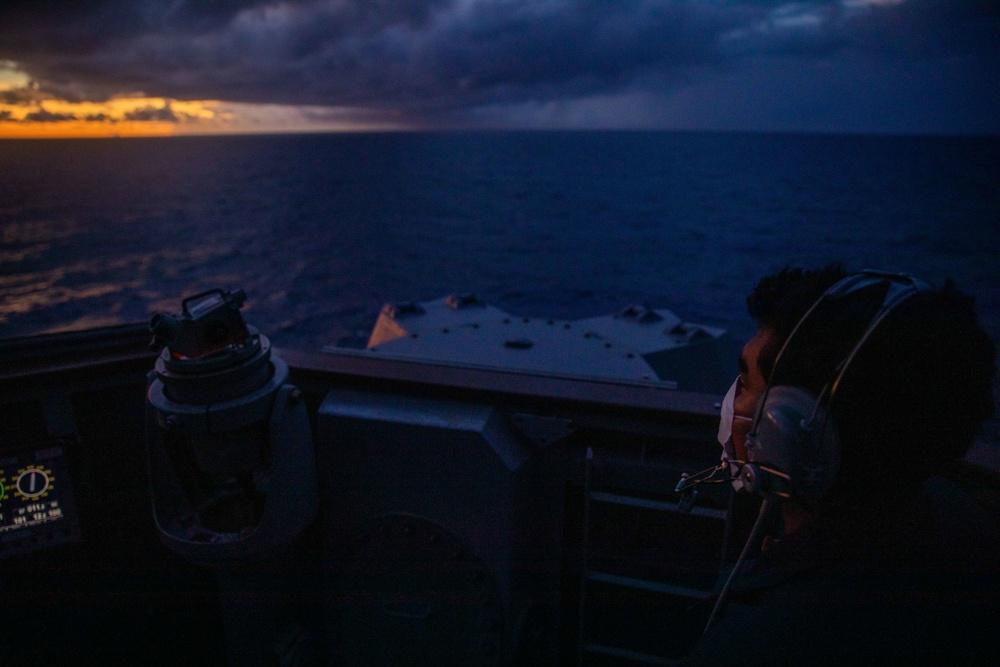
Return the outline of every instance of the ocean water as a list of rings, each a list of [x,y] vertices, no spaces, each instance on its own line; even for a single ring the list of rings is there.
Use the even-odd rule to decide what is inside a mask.
[[[975,296],[986,328],[1000,341],[1000,138],[940,138],[638,132],[498,132],[494,133],[348,134],[0,142],[0,338],[148,319],[154,310],[179,311],[181,297],[216,287],[247,290],[246,317],[281,347],[316,348],[370,327],[383,303],[471,292],[517,315],[572,318],[613,312],[633,302],[671,309],[684,319],[728,328],[738,340],[753,333],[744,298],[759,278],[786,265],[815,266],[839,260],[851,267],[911,272],[937,284],[949,276]]]

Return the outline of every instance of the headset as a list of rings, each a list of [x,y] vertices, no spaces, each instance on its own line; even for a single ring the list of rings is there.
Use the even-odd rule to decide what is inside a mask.
[[[724,603],[729,589],[752,547],[758,542],[763,525],[775,498],[791,498],[809,503],[819,500],[829,489],[839,468],[840,444],[835,422],[830,417],[836,396],[846,373],[856,356],[887,316],[914,295],[931,290],[927,283],[908,275],[871,270],[866,270],[847,277],[836,283],[815,301],[798,322],[783,344],[772,367],[765,392],[758,402],[747,441],[748,461],[742,462],[735,477],[743,481],[743,490],[762,495],[764,499],[757,519],[746,543],[723,587],[705,627],[706,632]],[[834,368],[832,377],[822,388],[818,396],[802,387],[781,383],[782,362],[804,325],[810,324],[822,307],[866,291],[875,296],[882,290],[880,302],[855,342]],[[703,473],[683,478],[676,488],[680,492],[689,491],[694,485],[721,481],[722,465],[707,475]]]
[[[827,290],[806,312],[786,339],[774,362],[765,392],[758,402],[747,442],[748,461],[740,467],[739,477],[748,491],[814,503],[828,491],[839,468],[840,444],[835,421],[830,417],[839,388],[854,359],[886,317],[914,295],[931,290],[927,283],[908,275],[866,270],[843,279]],[[877,293],[880,289],[884,291],[880,302],[858,338],[834,369],[834,375],[823,387],[818,396],[804,388],[781,383],[782,361],[805,325],[810,322],[821,307],[866,292]]]

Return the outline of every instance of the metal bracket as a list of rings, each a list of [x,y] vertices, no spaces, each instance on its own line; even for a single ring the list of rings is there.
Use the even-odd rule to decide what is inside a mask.
[[[548,417],[523,413],[516,413],[511,418],[514,426],[533,443],[540,447],[545,447],[560,442],[572,434],[578,429],[572,420],[553,417]]]

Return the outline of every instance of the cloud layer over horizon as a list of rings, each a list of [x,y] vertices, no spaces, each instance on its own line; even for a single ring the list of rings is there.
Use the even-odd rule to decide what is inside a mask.
[[[655,0],[288,0],[153,1],[29,2],[7,0],[0,9],[0,74],[22,85],[0,83],[0,103],[28,108],[36,121],[58,122],[61,112],[45,108],[45,101],[102,102],[123,97],[186,101],[213,100],[229,104],[309,107],[317,117],[365,119],[414,127],[606,127],[1000,134],[1000,4],[989,0],[829,0],[810,2]],[[183,121],[167,102],[131,111],[131,120]]]

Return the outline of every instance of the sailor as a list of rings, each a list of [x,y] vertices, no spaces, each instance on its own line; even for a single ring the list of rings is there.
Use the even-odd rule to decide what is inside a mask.
[[[994,621],[1000,617],[1000,478],[993,472],[964,463],[962,458],[994,407],[995,346],[978,322],[971,300],[949,283],[936,289],[907,276],[869,272],[847,276],[838,264],[815,270],[786,269],[760,281],[747,302],[761,328],[742,350],[739,378],[725,404],[721,438],[726,444],[724,458],[744,498],[757,498],[760,509],[740,556],[723,578],[704,634],[684,664],[771,664],[860,663],[960,664],[994,659],[1000,652]]]
[[[746,460],[745,438],[749,432],[756,404],[767,388],[767,381],[781,346],[787,339],[803,315],[819,296],[847,275],[841,264],[831,264],[820,269],[808,270],[787,268],[776,274],[762,278],[747,299],[749,313],[758,326],[757,332],[743,347],[738,361],[739,374],[724,399],[718,439],[723,447],[722,461]],[[733,483],[738,490],[742,485],[737,478]]]

